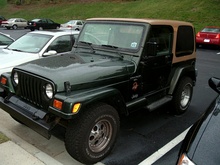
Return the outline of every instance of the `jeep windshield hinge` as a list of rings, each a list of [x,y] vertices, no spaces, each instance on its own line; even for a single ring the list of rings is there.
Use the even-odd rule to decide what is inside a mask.
[[[65,81],[67,82],[64,82],[64,86],[66,94],[69,94],[71,91],[71,86],[69,81]]]

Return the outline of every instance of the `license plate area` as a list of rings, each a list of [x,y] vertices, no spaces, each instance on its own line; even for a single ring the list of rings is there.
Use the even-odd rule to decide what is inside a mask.
[[[204,42],[210,42],[210,39],[204,39]]]

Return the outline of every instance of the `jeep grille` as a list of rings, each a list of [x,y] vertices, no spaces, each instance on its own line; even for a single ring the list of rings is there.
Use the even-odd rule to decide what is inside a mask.
[[[51,83],[54,86],[50,81],[41,77],[35,76],[25,72],[17,71],[16,71],[18,74],[19,83],[18,84],[15,88],[16,95],[21,97],[23,99],[33,104],[38,107],[45,109],[47,109],[49,105],[49,100],[45,95],[45,86],[47,83]]]

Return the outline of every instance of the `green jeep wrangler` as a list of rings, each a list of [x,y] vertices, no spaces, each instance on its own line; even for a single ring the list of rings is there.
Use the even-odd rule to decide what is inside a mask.
[[[56,125],[60,125],[66,129],[65,138],[65,145],[68,152],[72,157],[81,162],[87,164],[91,164],[99,161],[108,155],[113,147],[120,129],[120,121],[119,116],[124,115],[128,115],[133,111],[143,108],[147,110],[151,111],[167,103],[171,106],[174,113],[181,114],[187,110],[190,104],[197,74],[195,67],[196,60],[195,37],[195,31],[193,25],[187,22],[167,20],[143,19],[101,18],[95,18],[87,20],[80,34],[75,43],[72,53],[37,60],[15,67],[10,74],[6,73],[1,75],[0,86],[3,90],[0,99],[0,107],[18,121],[28,126],[42,135],[49,139],[52,131]]]

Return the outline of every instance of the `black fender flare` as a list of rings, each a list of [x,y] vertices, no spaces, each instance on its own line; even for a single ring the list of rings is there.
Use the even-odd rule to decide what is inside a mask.
[[[184,76],[188,76],[189,77],[193,80],[195,86],[195,84],[197,75],[198,73],[196,68],[195,70],[195,67],[191,65],[184,67],[179,67],[175,69],[177,70],[175,70],[172,78],[170,82],[170,88],[168,92],[169,95],[172,95],[177,85],[179,80]]]

